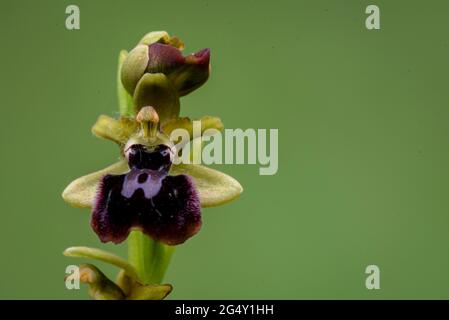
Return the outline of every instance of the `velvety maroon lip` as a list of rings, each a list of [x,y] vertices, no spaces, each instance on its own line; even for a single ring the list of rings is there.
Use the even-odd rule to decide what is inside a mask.
[[[170,245],[181,244],[198,232],[201,227],[201,208],[199,196],[192,178],[186,175],[169,176],[168,172],[171,165],[171,156],[167,153],[169,146],[159,145],[149,151],[144,145],[136,144],[129,147],[127,158],[130,171],[125,174],[104,176],[100,182],[91,217],[91,226],[102,242],[110,242],[119,243],[125,240],[133,228],[137,228],[155,240]]]

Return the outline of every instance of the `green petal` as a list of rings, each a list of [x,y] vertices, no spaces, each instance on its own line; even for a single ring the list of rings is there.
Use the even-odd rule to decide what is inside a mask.
[[[121,78],[121,69],[124,62],[128,54],[127,50],[122,50],[119,55],[118,65],[117,78],[117,86],[118,98],[120,114],[123,116],[132,116],[134,111],[134,103],[131,95],[127,92],[122,83]]]
[[[138,112],[142,107],[151,106],[157,111],[161,124],[162,124],[171,119],[179,117],[180,107],[179,97],[176,90],[168,78],[163,73],[147,73],[138,81],[133,98]]]
[[[146,285],[144,286],[138,285],[133,288],[127,299],[132,300],[161,300],[165,298],[172,290],[172,286],[169,284],[165,284],[161,285]]]
[[[125,117],[121,117],[120,119],[115,119],[111,117],[104,115],[100,115],[96,122],[91,130],[93,134],[99,137],[110,140],[116,142],[120,144],[125,144],[133,133],[137,131],[139,127],[139,125],[134,119]]]
[[[63,199],[70,204],[76,207],[83,208],[91,208],[93,205],[97,190],[98,183],[103,176],[107,174],[122,174],[130,170],[126,162],[127,161],[122,160],[104,169],[79,178],[70,183],[63,192],[62,195]]]
[[[219,171],[199,165],[191,164],[182,164],[178,165],[173,165],[169,174],[175,175],[182,174],[186,174],[192,177],[198,190],[202,207],[211,207],[220,205],[229,202],[236,198],[242,193],[243,189],[239,182],[233,178]]]
[[[124,270],[131,278],[135,280],[139,280],[136,269],[126,260],[116,255],[103,250],[94,248],[86,247],[69,247],[62,253],[66,256],[71,257],[77,257],[94,259],[114,265]]]

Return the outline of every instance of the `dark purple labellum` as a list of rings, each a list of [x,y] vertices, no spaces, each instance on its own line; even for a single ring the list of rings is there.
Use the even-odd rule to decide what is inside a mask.
[[[132,228],[140,229],[155,240],[170,245],[180,244],[197,233],[201,226],[201,216],[199,196],[191,178],[187,175],[167,176],[171,165],[171,152],[168,146],[162,145],[157,146],[152,150],[148,150],[145,146],[137,144],[132,146],[125,151],[131,169],[128,173],[120,175],[106,175],[101,181],[92,214],[91,225],[103,243],[109,241],[119,243],[125,240]]]

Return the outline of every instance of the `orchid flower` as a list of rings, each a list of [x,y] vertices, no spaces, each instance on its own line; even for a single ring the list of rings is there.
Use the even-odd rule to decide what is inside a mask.
[[[181,152],[187,152],[170,140],[172,130],[182,128],[192,133],[192,120],[186,117],[180,118],[180,98],[200,87],[208,79],[210,70],[210,49],[205,49],[184,57],[180,51],[185,47],[181,40],[162,31],[146,34],[131,52],[122,51],[119,56],[118,78],[119,118],[101,115],[91,129],[94,135],[115,142],[119,148],[120,160],[101,170],[76,179],[67,186],[62,194],[64,200],[75,207],[92,209],[91,226],[102,242],[120,243],[128,240],[128,261],[115,255],[99,249],[83,247],[70,247],[63,252],[66,256],[89,258],[111,263],[121,269],[115,282],[111,281],[97,268],[90,264],[80,265],[80,280],[90,285],[90,295],[95,299],[164,299],[171,291],[173,286],[161,283],[175,246],[181,244],[201,230],[201,208],[221,205],[238,197],[243,189],[237,180],[221,172],[196,164],[174,164],[173,159]],[[218,117],[206,116],[201,118],[201,132],[211,129],[223,130],[223,124]]]

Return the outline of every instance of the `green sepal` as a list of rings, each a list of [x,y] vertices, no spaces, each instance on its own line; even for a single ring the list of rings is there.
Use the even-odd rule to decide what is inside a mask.
[[[241,185],[237,180],[226,174],[221,172],[201,165],[189,164],[180,164],[178,165],[173,165],[170,171],[171,175],[185,174],[192,177],[199,194],[201,205],[201,207],[212,207],[222,205],[235,199],[244,191]]]
[[[109,166],[99,171],[81,177],[71,182],[65,189],[62,194],[63,199],[68,203],[75,207],[82,208],[92,208],[96,194],[99,181],[107,174],[122,174],[130,170],[129,169],[127,162],[121,159],[120,161]]]
[[[139,281],[139,277],[137,272],[135,268],[126,260],[116,255],[100,249],[78,246],[80,247],[69,247],[62,253],[66,256],[71,257],[75,257],[88,258],[93,259],[111,264],[115,266],[124,270],[128,276],[137,281]]]

